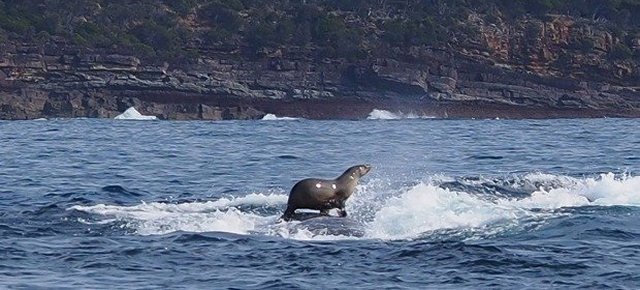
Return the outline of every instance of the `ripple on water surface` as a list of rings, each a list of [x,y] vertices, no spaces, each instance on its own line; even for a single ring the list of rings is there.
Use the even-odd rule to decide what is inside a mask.
[[[71,120],[0,122],[0,194],[0,286],[15,288],[235,288],[239,289],[364,287],[391,288],[513,288],[634,287],[639,284],[640,248],[637,244],[640,189],[634,144],[638,144],[636,120],[555,120],[551,121],[439,120],[414,119],[389,121],[339,121],[117,122],[110,120]],[[289,187],[304,177],[334,178],[349,166],[367,162],[375,166],[347,203],[348,218],[315,218],[285,223],[278,220],[286,204]]]

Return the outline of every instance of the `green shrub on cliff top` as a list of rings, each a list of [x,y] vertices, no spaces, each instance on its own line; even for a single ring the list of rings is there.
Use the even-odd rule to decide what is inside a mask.
[[[232,8],[224,4],[217,2],[213,2],[209,4],[202,7],[198,10],[198,15],[200,19],[207,23],[211,26],[216,29],[223,29],[230,32],[235,32],[239,29],[242,24],[242,20],[235,8]]]
[[[20,15],[21,11],[15,9],[7,9],[4,3],[0,2],[0,28],[8,31],[22,34],[27,32],[33,24],[29,18]]]
[[[0,32],[4,31],[11,41],[37,41],[41,45],[49,41],[64,39],[68,43],[74,43],[87,49],[115,50],[122,53],[130,52],[147,57],[191,56],[194,52],[185,47],[222,43],[238,46],[238,51],[256,52],[264,48],[277,48],[293,46],[311,48],[322,56],[341,57],[363,57],[380,47],[394,46],[406,51],[412,46],[448,46],[452,41],[476,37],[470,15],[488,15],[494,22],[513,23],[516,18],[529,17],[539,22],[548,13],[566,14],[592,21],[623,40],[630,31],[640,31],[640,14],[640,0],[496,0],[486,1],[464,0],[398,0],[376,1],[311,0],[301,1],[277,0],[270,1],[250,0],[131,0],[123,1],[87,0],[0,0]],[[629,58],[629,47],[616,47],[609,54],[617,59]],[[593,43],[586,41],[570,44],[586,51],[592,50]]]
[[[629,59],[633,56],[633,52],[632,51],[628,46],[623,43],[617,43],[609,52],[609,57],[615,60],[625,60]]]
[[[391,45],[400,47],[404,46],[421,45],[431,45],[437,42],[438,36],[436,30],[436,26],[430,18],[426,18],[425,20],[419,21],[414,21],[396,20],[385,23],[383,27],[384,27],[383,39],[390,43]]]
[[[197,6],[198,2],[197,0],[164,0],[163,3],[172,9],[177,13],[181,15],[184,15],[188,13],[194,8]]]

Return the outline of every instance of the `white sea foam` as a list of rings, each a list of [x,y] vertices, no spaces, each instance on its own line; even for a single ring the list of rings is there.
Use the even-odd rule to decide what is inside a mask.
[[[367,236],[374,238],[389,239],[400,239],[416,237],[423,233],[440,229],[473,228],[503,221],[511,221],[523,216],[528,213],[515,207],[502,206],[479,198],[464,192],[451,191],[431,184],[420,183],[399,196],[388,200],[385,206],[377,212],[373,221],[368,224]]]
[[[402,118],[398,115],[389,111],[385,110],[373,109],[369,114],[367,118],[367,119],[374,120],[387,120],[400,119]]]
[[[640,206],[640,176],[633,177],[628,175],[617,177],[612,173],[603,174],[596,178],[588,178],[576,180],[572,183],[565,183],[562,187],[549,189],[541,189],[532,193],[530,197],[514,201],[508,200],[503,200],[504,203],[511,203],[526,208],[534,208],[553,209],[563,207],[574,207],[588,205],[612,206],[616,205],[635,206]]]
[[[279,236],[284,238],[291,239],[306,241],[320,241],[343,240],[353,240],[357,239],[357,237],[345,235],[335,235],[329,234],[322,232],[315,232],[311,230],[302,228],[296,228],[281,226],[276,233]]]
[[[431,116],[420,115],[413,113],[392,112],[390,111],[377,109],[373,109],[368,115],[367,119],[372,120],[386,120],[409,119],[430,119],[435,118]]]
[[[274,114],[270,114],[270,113],[263,116],[264,117],[260,120],[267,120],[271,121],[276,120],[299,120],[299,118],[289,117],[279,117]]]
[[[100,215],[113,220],[119,220],[127,222],[131,227],[135,228],[136,232],[143,235],[162,234],[178,231],[203,232],[218,231],[245,234],[255,230],[257,225],[263,225],[274,222],[277,216],[270,216],[266,217],[253,213],[244,212],[237,207],[244,206],[272,206],[284,204],[288,197],[283,195],[250,194],[246,196],[233,198],[221,198],[215,201],[179,203],[178,204],[153,202],[129,206],[121,206],[100,204],[92,206],[73,206],[72,209]]]
[[[143,115],[137,111],[134,107],[130,107],[121,114],[115,117],[114,119],[123,120],[156,120],[157,118],[156,116],[144,115]]]
[[[590,205],[610,206],[614,205],[631,206],[640,206],[640,176],[619,176],[609,173],[598,177],[581,179],[554,175],[532,174],[521,177],[532,184],[543,181],[554,186],[547,188],[541,187],[526,198],[506,198],[490,199],[470,193],[438,187],[436,181],[422,182],[410,187],[395,190],[383,187],[385,183],[372,180],[358,187],[357,192],[348,203],[349,218],[363,225],[358,230],[364,233],[364,238],[389,240],[417,238],[434,231],[442,230],[473,231],[485,235],[510,229],[523,223],[540,222],[560,214],[554,209]],[[70,209],[91,213],[102,218],[95,223],[123,221],[137,233],[143,235],[164,234],[178,231],[201,232],[219,231],[243,234],[271,235],[300,240],[320,240],[353,239],[357,237],[329,229],[305,228],[305,222],[277,222],[288,196],[284,193],[274,194],[255,193],[239,197],[227,197],[205,202],[165,203],[153,202],[127,206],[121,206],[100,204],[91,206],[74,206]]]
[[[239,197],[224,197],[214,201],[181,203],[177,204],[156,202],[148,203],[144,202],[138,205],[122,207],[122,206],[103,205],[89,206],[74,206],[73,209],[84,211],[91,211],[104,215],[117,214],[123,212],[138,212],[142,213],[150,211],[172,212],[183,213],[194,213],[227,209],[231,207],[246,206],[272,206],[286,203],[288,196],[280,194],[272,194],[268,195],[259,193],[254,193]]]
[[[541,219],[554,214],[551,210],[566,207],[576,207],[590,205],[613,206],[613,205],[640,206],[640,176],[634,177],[627,176],[617,177],[611,173],[595,178],[575,179],[570,177],[538,174],[527,175],[531,182],[546,181],[560,187],[549,189],[540,189],[534,192],[528,197],[520,199],[510,198],[503,198],[496,200],[485,200],[477,196],[462,192],[451,191],[429,184],[420,183],[397,197],[391,199],[377,212],[373,221],[368,224],[367,237],[386,239],[399,239],[415,237],[425,232],[442,229],[475,228],[498,224],[509,225],[521,219]]]

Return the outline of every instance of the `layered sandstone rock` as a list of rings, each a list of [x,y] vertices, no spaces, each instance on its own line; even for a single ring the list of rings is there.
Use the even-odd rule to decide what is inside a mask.
[[[162,119],[190,120],[259,119],[268,113],[307,118],[365,118],[373,108],[405,111],[441,117],[514,118],[640,116],[640,67],[631,59],[618,59],[610,54],[620,40],[604,30],[565,16],[551,16],[545,21],[525,18],[515,24],[489,23],[483,18],[471,15],[467,24],[479,32],[475,39],[453,39],[449,48],[414,47],[409,50],[389,48],[364,60],[318,59],[307,57],[307,51],[299,48],[284,48],[257,59],[231,53],[204,53],[197,63],[170,65],[165,62],[146,62],[132,56],[86,50],[61,44],[48,47],[19,43],[5,48],[0,60],[0,119],[28,119],[58,117],[87,117],[112,118],[133,105],[143,114],[155,115]],[[587,39],[587,47],[582,50],[569,48],[576,39]]]

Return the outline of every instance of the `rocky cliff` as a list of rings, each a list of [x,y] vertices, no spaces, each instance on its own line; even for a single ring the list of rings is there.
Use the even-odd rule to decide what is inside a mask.
[[[424,43],[399,46],[364,41],[366,54],[356,58],[340,55],[321,55],[315,45],[272,45],[248,52],[242,41],[230,46],[225,43],[188,45],[197,55],[183,62],[168,58],[149,58],[114,48],[93,48],[69,42],[65,38],[50,36],[44,41],[8,34],[0,47],[0,119],[25,119],[59,117],[89,117],[112,118],[133,105],[143,114],[155,115],[163,119],[189,120],[256,119],[267,113],[316,119],[336,118],[347,119],[364,118],[374,108],[440,117],[490,118],[611,117],[640,117],[640,37],[630,33],[612,32],[611,27],[592,19],[567,15],[547,14],[543,17],[533,17],[529,14],[513,19],[500,13],[466,10],[458,29],[449,31],[445,40],[429,45]],[[335,17],[353,25],[365,26],[381,39],[384,25],[356,13],[341,12]],[[403,18],[388,15],[387,23]]]

